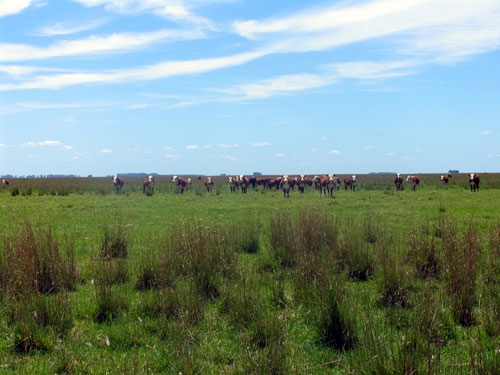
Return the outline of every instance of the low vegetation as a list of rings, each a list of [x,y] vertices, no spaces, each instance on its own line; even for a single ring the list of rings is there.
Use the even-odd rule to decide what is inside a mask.
[[[288,200],[278,191],[265,190],[231,193],[222,181],[208,194],[198,180],[183,195],[177,194],[167,179],[158,179],[153,196],[142,195],[140,181],[130,182],[116,195],[110,179],[79,179],[15,180],[0,192],[1,215],[0,222],[0,373],[75,374],[306,374],[500,374],[500,189],[500,176],[490,176],[484,189],[475,194],[459,183],[448,186],[423,181],[415,193],[409,189],[397,192],[391,184],[378,176],[358,176],[357,192],[337,191],[332,198],[320,197],[315,191],[292,191]]]

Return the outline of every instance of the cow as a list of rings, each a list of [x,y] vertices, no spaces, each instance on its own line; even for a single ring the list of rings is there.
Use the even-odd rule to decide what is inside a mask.
[[[239,178],[239,184],[241,188],[243,194],[246,194],[247,192],[248,186],[250,185],[250,181],[249,178],[243,175],[240,175]]]
[[[113,183],[116,190],[117,195],[118,194],[124,185],[125,182],[123,178],[116,176],[114,176],[113,179]]]
[[[302,174],[296,177],[296,184],[300,193],[304,193],[305,189],[305,188],[307,185],[307,183],[305,175]]]
[[[472,192],[478,192],[479,190],[480,177],[478,174],[472,173],[471,173],[469,177],[469,183],[471,191]]]
[[[2,184],[8,186],[10,185],[10,181],[6,179],[2,179]]]
[[[417,184],[418,186],[419,184],[419,177],[414,175],[408,175],[406,180],[411,184],[413,192],[414,191],[416,191]]]
[[[189,187],[189,185],[190,181],[186,178],[179,177],[177,176],[173,176],[172,179],[172,183],[176,184],[178,191],[178,193],[183,194],[184,190]]]
[[[400,173],[398,173],[394,180],[394,184],[395,184],[397,192],[398,191],[403,190],[403,178],[402,178]]]
[[[350,191],[355,191],[356,185],[356,175],[352,175],[354,176],[344,178],[344,183],[345,191],[349,190],[347,189],[349,188],[352,190]]]
[[[144,194],[153,195],[154,191],[155,183],[154,177],[151,175],[150,175],[143,179],[143,192]]]
[[[290,184],[289,177],[288,175],[283,175],[280,180],[279,185],[280,189],[284,190],[283,191],[283,196],[288,198],[291,196],[289,195],[291,186]]]
[[[214,183],[214,182],[212,177],[206,177],[204,181],[204,184],[207,191],[208,192],[210,193],[212,190]]]
[[[453,176],[450,174],[444,174],[446,175],[442,175],[441,174],[440,179],[443,185],[447,186],[449,181],[449,179]]]
[[[339,179],[334,174],[331,174],[320,177],[320,196],[324,193],[325,197],[327,196],[327,192],[330,197],[333,197],[333,192],[338,189],[338,185]]]
[[[239,190],[239,181],[238,177],[231,177],[231,175],[228,179],[230,190],[233,194],[238,188]]]

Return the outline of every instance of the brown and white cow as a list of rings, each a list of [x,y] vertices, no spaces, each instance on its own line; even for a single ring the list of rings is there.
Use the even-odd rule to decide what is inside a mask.
[[[355,191],[356,185],[356,180],[357,176],[356,175],[352,175],[354,176],[344,178],[344,183],[345,191],[347,191],[349,187],[351,191]]]
[[[143,179],[143,193],[145,194],[152,195],[154,192],[155,184],[155,180],[153,176],[151,175],[150,175]]]
[[[232,193],[236,192],[237,189],[239,189],[239,181],[238,177],[231,177],[231,175],[228,179],[230,190]]]
[[[124,185],[125,182],[123,178],[116,176],[114,176],[113,179],[113,183],[116,190],[117,195],[121,189]]]
[[[210,193],[211,192],[213,188],[214,182],[212,177],[206,177],[204,181],[204,184],[207,191],[208,192]]]
[[[2,179],[2,185],[10,186],[8,185],[10,185],[10,181],[7,179]]]
[[[296,180],[296,184],[300,193],[304,193],[307,183],[305,175],[301,174],[302,175],[297,176],[295,180]]]
[[[452,175],[448,173],[448,174],[442,175],[441,174],[440,179],[444,186],[448,185],[449,181],[449,180],[452,176]]]
[[[241,188],[242,193],[245,194],[247,193],[248,186],[250,185],[250,181],[249,178],[243,175],[240,175],[239,178],[239,185]]]
[[[172,183],[173,183],[177,186],[178,192],[178,193],[183,194],[184,190],[189,187],[190,181],[186,178],[185,178],[177,176],[173,176],[172,179]]]
[[[394,181],[395,186],[397,191],[403,190],[404,186],[403,185],[403,179],[400,173],[398,173],[395,178]]]
[[[472,192],[478,192],[479,190],[480,177],[478,174],[472,173],[471,173],[469,177],[469,183],[471,191]]]
[[[333,197],[333,192],[338,189],[338,184],[340,180],[338,177],[333,174],[329,174],[320,177],[320,196],[324,193],[325,197],[327,196],[327,192],[330,197]]]
[[[413,191],[417,191],[416,190],[417,185],[419,185],[419,177],[415,175],[408,175],[406,180],[410,183]]]
[[[289,193],[290,193],[291,184],[290,183],[290,179],[288,175],[283,175],[280,180],[279,185],[280,189],[284,190],[283,191],[283,196],[286,197],[290,197]]]

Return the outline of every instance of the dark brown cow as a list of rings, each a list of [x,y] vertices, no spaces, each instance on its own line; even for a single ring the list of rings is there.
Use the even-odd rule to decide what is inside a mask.
[[[288,198],[291,196],[289,195],[291,186],[289,176],[287,175],[285,175],[281,177],[279,184],[280,189],[284,190],[283,191],[283,196]]]
[[[114,176],[113,179],[113,183],[116,190],[117,195],[121,189],[124,185],[125,182],[123,178],[116,176]]]
[[[205,186],[208,193],[209,191],[209,194],[212,190],[214,183],[213,178],[211,177],[206,177],[204,183]]]
[[[418,186],[419,184],[419,177],[414,175],[408,175],[406,180],[411,184],[413,192],[414,191],[416,191],[417,184]]]
[[[154,191],[155,183],[154,177],[151,175],[150,175],[144,179],[143,182],[143,192],[144,194],[153,195]]]
[[[469,183],[471,191],[472,192],[478,192],[479,190],[480,177],[478,174],[472,173],[471,173],[469,177]]]
[[[182,194],[183,194],[184,190],[189,187],[190,182],[189,179],[176,176],[173,176],[172,179],[172,183],[176,184],[179,193]]]
[[[394,180],[394,184],[395,184],[397,192],[398,191],[403,190],[403,179],[400,174],[401,173],[398,173]]]
[[[356,185],[356,175],[352,175],[354,176],[344,178],[344,183],[345,191],[347,191],[349,187],[351,191],[355,191]]]

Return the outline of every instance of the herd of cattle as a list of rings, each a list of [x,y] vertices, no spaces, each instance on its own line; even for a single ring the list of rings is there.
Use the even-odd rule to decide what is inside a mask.
[[[250,186],[254,191],[260,187],[268,189],[282,190],[284,197],[289,197],[290,191],[296,187],[301,194],[306,190],[315,190],[319,192],[320,196],[333,196],[334,192],[340,189],[343,181],[345,191],[356,191],[357,176],[353,175],[342,179],[334,174],[325,175],[310,177],[303,175],[292,177],[288,175],[284,175],[280,177],[261,177],[240,175],[228,177],[228,183],[230,191],[234,193],[238,190],[245,194]],[[190,188],[192,182],[192,178],[185,178],[173,175],[172,180],[181,195],[185,190]],[[154,194],[155,181],[154,176],[150,175],[143,180],[143,193],[150,195]],[[478,174],[469,174],[469,183],[471,192],[479,191],[480,178]],[[413,175],[408,175],[406,180],[410,185],[412,190],[415,191],[420,182],[419,176]],[[125,183],[124,179],[115,175],[113,181],[116,192],[119,193]],[[397,191],[402,190],[404,181],[403,177],[398,172],[393,181]],[[211,192],[214,185],[214,179],[211,177],[205,177],[204,184],[207,192]],[[452,176],[452,174],[440,175],[441,182],[446,186]],[[3,179],[3,183],[8,185],[8,181]]]

